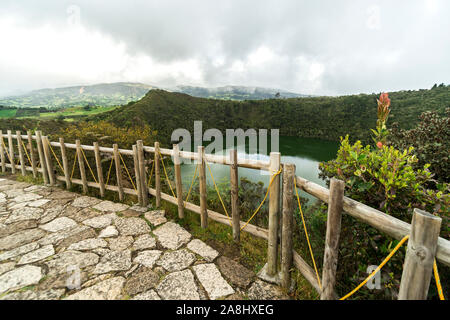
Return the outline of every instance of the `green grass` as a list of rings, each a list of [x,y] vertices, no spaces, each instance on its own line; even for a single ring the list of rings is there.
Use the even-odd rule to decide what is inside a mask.
[[[10,118],[14,117],[17,111],[17,109],[0,109],[0,118]]]

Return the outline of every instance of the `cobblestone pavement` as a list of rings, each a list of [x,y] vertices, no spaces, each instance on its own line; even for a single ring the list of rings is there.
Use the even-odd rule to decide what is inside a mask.
[[[65,191],[60,188],[36,185],[0,178],[0,300],[23,299],[58,299],[107,300],[124,299],[143,300],[176,299],[282,299],[289,298],[276,286],[258,279],[253,272],[236,262],[221,255],[214,249],[192,235],[179,225],[166,219],[164,211],[116,203]]]

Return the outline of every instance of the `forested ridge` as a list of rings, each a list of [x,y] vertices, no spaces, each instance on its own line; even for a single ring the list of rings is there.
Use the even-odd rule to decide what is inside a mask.
[[[279,127],[281,135],[318,138],[338,141],[340,137],[349,134],[352,139],[360,139],[364,141],[369,141],[370,137],[369,129],[375,127],[376,119],[373,112],[373,107],[376,103],[377,94],[364,94],[335,97],[316,97],[281,99],[230,101],[200,98],[196,98],[182,93],[172,93],[161,90],[151,90],[140,100],[106,113],[94,116],[93,120],[105,120],[110,121],[120,126],[132,126],[138,124],[149,124],[153,130],[157,130],[160,141],[168,143],[173,130],[179,128],[186,128],[192,132],[194,121],[199,120],[203,121],[203,130],[210,128],[217,128],[223,132],[228,128],[256,129],[263,128],[270,129]],[[425,111],[435,111],[439,114],[444,115],[446,107],[450,107],[450,86],[440,85],[427,90],[390,92],[389,95],[392,101],[390,123],[398,122],[400,128],[411,128],[418,123],[420,114]]]

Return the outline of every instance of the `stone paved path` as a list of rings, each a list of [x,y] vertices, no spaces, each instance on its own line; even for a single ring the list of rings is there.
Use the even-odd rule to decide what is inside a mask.
[[[0,300],[21,299],[109,299],[157,300],[162,299],[283,299],[287,297],[278,287],[258,279],[252,272],[236,262],[223,256],[199,239],[193,239],[192,235],[176,223],[167,220],[163,211],[116,203],[65,191],[56,187],[39,186],[0,178]]]

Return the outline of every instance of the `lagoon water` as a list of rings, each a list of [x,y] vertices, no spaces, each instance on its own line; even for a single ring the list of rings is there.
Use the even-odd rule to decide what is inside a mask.
[[[324,186],[325,182],[318,177],[319,171],[318,166],[319,162],[330,160],[336,157],[339,144],[337,142],[308,138],[304,138],[280,136],[279,145],[282,163],[292,163],[296,165],[296,175],[300,176]],[[253,182],[262,181],[267,187],[270,179],[267,173],[259,170],[244,168],[239,168],[239,178],[244,177]],[[230,177],[230,169],[228,165],[210,164],[211,169],[216,183],[229,181]],[[181,169],[184,188],[189,188],[196,164],[183,164]],[[238,148],[238,158],[247,157],[251,159],[259,159],[269,161],[269,155],[251,154]],[[207,167],[206,171],[207,183],[212,186],[213,184]],[[222,150],[223,154],[228,155],[230,150]],[[301,196],[307,196],[303,192]],[[306,197],[312,199],[311,195]]]

